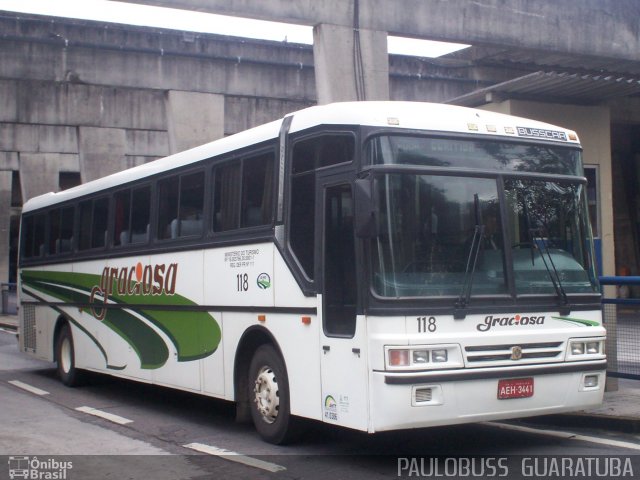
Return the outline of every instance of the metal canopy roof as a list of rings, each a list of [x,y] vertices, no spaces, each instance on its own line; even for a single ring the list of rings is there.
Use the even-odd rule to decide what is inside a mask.
[[[445,103],[467,106],[477,106],[491,102],[513,99],[545,100],[566,103],[589,104],[601,103],[611,98],[640,95],[640,77],[608,73],[576,73],[539,71],[484,88],[449,100]]]

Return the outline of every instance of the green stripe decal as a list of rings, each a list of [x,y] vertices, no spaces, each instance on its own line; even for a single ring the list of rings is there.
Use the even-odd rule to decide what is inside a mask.
[[[600,326],[600,323],[591,320],[571,318],[572,317],[566,317],[552,316],[552,318],[558,320],[587,327],[593,327]]]
[[[179,306],[197,306],[194,302],[178,294],[169,295],[164,292],[158,295],[153,295],[138,293],[124,295],[118,294],[116,278],[109,296],[109,300],[121,305],[123,309],[111,308],[106,310],[106,315],[102,322],[126,340],[137,353],[144,368],[159,368],[168,360],[168,349],[161,337],[143,321],[124,309],[134,310],[136,305]],[[173,311],[148,309],[135,312],[152,323],[169,337],[178,352],[178,361],[190,361],[207,357],[216,351],[221,339],[221,330],[217,321],[208,312],[190,311]],[[92,274],[52,271],[23,271],[21,277],[24,284],[49,294],[58,299],[66,302],[89,303],[92,289],[100,285],[101,276]],[[96,306],[95,311],[100,313],[103,305],[102,296],[96,296],[93,302]],[[134,291],[139,283],[133,280],[127,284],[127,291]],[[92,313],[90,309],[86,309],[87,313]]]

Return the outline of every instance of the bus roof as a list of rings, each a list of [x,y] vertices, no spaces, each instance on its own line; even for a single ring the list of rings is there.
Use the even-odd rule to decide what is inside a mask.
[[[344,102],[306,108],[288,115],[293,117],[289,132],[293,133],[320,125],[355,125],[469,134],[482,136],[507,137],[546,140],[579,146],[576,132],[542,122],[481,110],[449,105],[419,102],[368,101],[364,102]],[[209,158],[274,139],[278,137],[282,119],[275,121],[184,151],[135,167],[115,173],[58,193],[48,193],[28,200],[23,207],[23,212],[37,209],[76,198],[197,162]]]

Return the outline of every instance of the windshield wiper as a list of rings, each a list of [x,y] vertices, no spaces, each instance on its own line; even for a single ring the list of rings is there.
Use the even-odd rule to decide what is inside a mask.
[[[476,222],[467,260],[465,274],[463,278],[462,286],[460,294],[454,305],[454,319],[463,319],[467,316],[465,310],[469,303],[473,282],[473,278],[475,271],[480,250],[484,236],[485,225],[483,224],[478,193],[474,194],[474,202]]]
[[[545,266],[558,297],[562,304],[560,307],[560,315],[569,315],[571,308],[568,297],[560,279],[560,276],[554,262],[547,243],[542,235],[542,229],[529,229],[529,234],[532,246],[532,256],[534,248],[538,250]],[[539,233],[539,243],[535,236],[536,231]],[[545,258],[545,252],[549,262],[548,264]]]

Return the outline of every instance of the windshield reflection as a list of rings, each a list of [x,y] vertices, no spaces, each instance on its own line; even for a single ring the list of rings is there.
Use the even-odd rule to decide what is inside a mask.
[[[517,292],[522,294],[531,293],[550,293],[555,291],[548,267],[545,266],[543,255],[547,255],[555,267],[557,279],[566,293],[591,293],[597,291],[597,285],[593,276],[593,254],[586,214],[583,184],[564,182],[551,182],[517,179],[505,179],[505,195],[510,215],[510,236],[512,240],[514,271]]]
[[[468,261],[474,245],[474,236],[481,232],[477,261],[470,286],[470,296],[508,294],[505,248],[511,251],[516,294],[557,294],[554,280],[559,280],[566,293],[597,293],[589,231],[586,215],[583,186],[578,183],[514,179],[504,179],[507,219],[501,218],[497,179],[435,175],[387,174],[378,177],[376,183],[379,190],[380,234],[373,242],[373,288],[376,294],[385,297],[431,297],[460,295],[461,288],[469,279]],[[542,252],[550,258],[555,268],[552,273],[542,258]]]
[[[484,225],[472,289],[473,294],[498,294],[506,292],[503,257],[504,242],[502,237],[496,181],[492,179],[427,175],[388,174],[378,182],[380,190],[381,233],[375,241],[374,288],[377,293],[386,297],[400,297],[458,295],[468,270],[467,266],[478,225]]]

